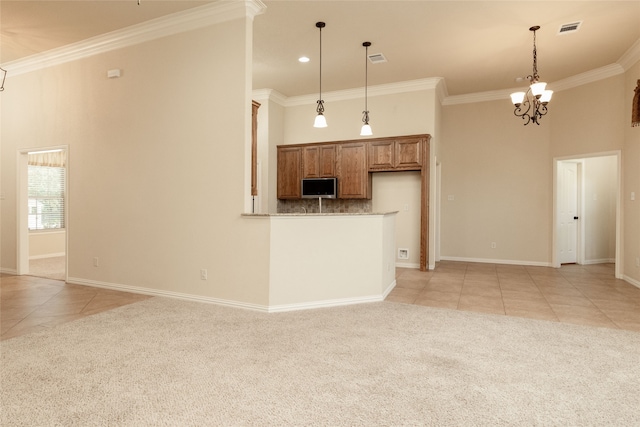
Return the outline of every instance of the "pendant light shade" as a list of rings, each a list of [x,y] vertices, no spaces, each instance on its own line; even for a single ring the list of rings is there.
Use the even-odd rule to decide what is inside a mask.
[[[316,109],[317,115],[314,122],[314,127],[318,128],[322,128],[327,127],[326,117],[325,119],[324,115],[324,102],[322,99],[322,29],[327,25],[323,22],[318,22],[314,25],[319,29],[319,53],[320,51],[319,60],[319,96]]]
[[[363,119],[362,117],[363,125],[360,134],[362,136],[372,136],[372,130],[369,124],[368,98],[368,49],[371,43],[367,41],[362,44],[365,48],[365,109],[363,112]]]

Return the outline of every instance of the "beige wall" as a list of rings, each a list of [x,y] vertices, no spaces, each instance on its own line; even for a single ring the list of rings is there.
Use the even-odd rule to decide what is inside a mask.
[[[60,231],[42,232],[29,232],[29,258],[33,259],[51,257],[65,255],[66,237],[66,232],[63,230]]]
[[[113,285],[260,305],[268,304],[268,227],[240,218],[248,198],[247,148],[250,141],[251,69],[251,21],[243,18],[105,53],[11,78],[3,95],[2,128],[2,190],[3,194],[2,237],[3,269],[15,267],[15,161],[17,149],[62,144],[69,145],[69,278],[78,283]],[[120,67],[123,77],[107,80],[106,71]],[[200,269],[208,269],[208,281],[200,280]],[[99,257],[99,267],[93,267],[93,257]]]
[[[275,216],[268,218],[253,218],[252,221],[271,222],[270,308],[274,311],[288,310],[305,306],[314,307],[352,302],[380,301],[395,284],[394,253],[394,214],[384,215],[351,215],[317,216],[313,215]]]
[[[506,100],[500,101],[445,106],[440,147],[442,171],[441,222],[441,255],[443,259],[466,259],[482,261],[521,262],[546,265],[550,260],[552,171],[549,151],[550,125],[546,117],[540,126],[533,125],[523,126],[521,119],[513,116],[513,106]],[[495,249],[490,248],[493,241],[496,245]]]
[[[625,73],[623,98],[624,102],[624,109],[622,114],[624,137],[623,151],[624,155],[623,160],[623,219],[624,228],[623,255],[624,274],[627,279],[632,281],[640,287],[640,267],[637,263],[640,256],[640,127],[631,127],[631,107],[635,89],[640,75],[640,60]],[[631,192],[635,192],[635,200],[631,200]]]
[[[396,250],[394,256],[397,266],[413,268],[419,268],[420,258],[420,218],[421,184],[420,172],[400,172],[384,173],[374,173],[372,177],[372,208],[374,212],[398,212],[395,219],[396,223]],[[409,250],[409,259],[397,259],[397,248],[405,248]]]
[[[552,101],[549,105],[550,112],[546,118],[551,118],[551,157],[579,156],[585,154],[589,154],[614,151],[622,149],[624,138],[624,127],[627,121],[624,116],[624,106],[622,101],[624,97],[624,76],[620,74],[603,80],[554,93]]]
[[[618,172],[617,164],[618,160],[616,156],[606,156],[584,159],[584,207],[585,211],[583,216],[585,221],[585,263],[606,262],[611,262],[615,261],[616,241],[616,219]]]
[[[284,144],[293,144],[358,139],[363,139],[359,135],[362,122],[363,98],[332,101],[330,95],[324,96],[325,102],[325,114],[328,124],[328,128],[318,129],[313,127],[315,115],[315,101],[302,105],[291,106],[286,108],[284,135]],[[414,92],[375,96],[369,95],[368,107],[370,111],[370,123],[375,137],[381,137],[433,133],[435,125],[435,107],[436,99],[435,90],[421,90]]]

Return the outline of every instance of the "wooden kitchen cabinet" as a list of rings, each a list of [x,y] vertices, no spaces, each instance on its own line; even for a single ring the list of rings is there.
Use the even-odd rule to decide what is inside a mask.
[[[302,154],[302,178],[316,178],[335,177],[336,148],[335,145],[317,145],[319,146],[304,147]]]
[[[422,151],[423,144],[427,144],[426,138],[404,138],[395,140],[395,170],[405,170],[409,169],[414,170],[421,170],[423,163],[423,149]]]
[[[391,140],[381,140],[377,141],[370,141],[368,149],[368,158],[369,170],[373,171],[393,169],[395,160],[395,141]]]
[[[367,166],[367,144],[364,142],[356,142],[354,143],[342,143],[337,145],[336,160],[336,172],[338,179],[338,197],[342,199],[371,199],[371,178]]]
[[[411,170],[420,170],[422,167],[422,143],[425,138],[401,138],[394,140],[374,140],[369,142],[368,151],[368,158],[369,170],[373,172],[388,171]]]
[[[302,149],[299,147],[278,147],[277,154],[277,199],[297,199],[301,198],[302,157]]]

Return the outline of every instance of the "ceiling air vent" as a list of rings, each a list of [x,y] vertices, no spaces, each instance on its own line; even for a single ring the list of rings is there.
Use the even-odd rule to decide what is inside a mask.
[[[561,25],[559,29],[558,34],[567,34],[572,33],[578,31],[582,23],[582,21],[577,21],[579,22],[574,22],[566,24]]]
[[[371,63],[374,64],[387,62],[387,60],[383,54],[382,53],[378,53],[376,54],[372,54],[368,55],[368,58]]]

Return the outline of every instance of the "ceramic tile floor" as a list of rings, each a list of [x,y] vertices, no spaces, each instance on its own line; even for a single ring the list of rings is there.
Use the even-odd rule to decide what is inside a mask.
[[[398,268],[396,272],[397,285],[385,299],[391,301],[452,309],[481,312],[627,330],[640,331],[640,289],[624,281],[615,278],[614,264],[578,265],[566,265],[559,268],[520,266],[441,261],[433,271],[422,272],[412,269]]]
[[[121,306],[149,298],[149,296],[69,284],[61,281],[31,276],[21,276],[1,275],[0,280],[0,340],[3,340],[37,331]]]
[[[640,331],[640,289],[614,277],[614,264],[602,264],[586,266],[568,265],[558,269],[551,268],[441,261],[433,271],[423,272],[412,269],[397,268],[397,286],[385,300],[391,301],[460,310],[481,312],[570,323]],[[0,280],[0,341],[37,331],[145,299],[149,296],[69,284],[60,281],[29,276],[1,275]]]

